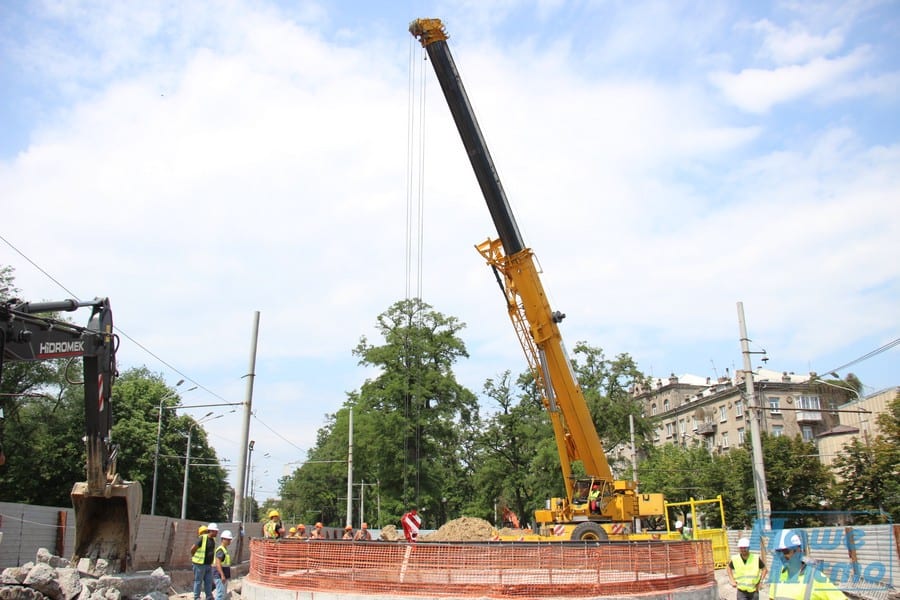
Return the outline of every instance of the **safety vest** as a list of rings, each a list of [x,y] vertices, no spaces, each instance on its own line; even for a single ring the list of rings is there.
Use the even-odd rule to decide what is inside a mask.
[[[216,548],[216,555],[221,550],[224,554],[224,560],[220,561],[223,567],[229,567],[231,564],[231,559],[230,554],[227,548],[224,544],[222,544]]]
[[[804,564],[796,579],[788,581],[788,572],[786,568],[782,569],[778,582],[769,585],[769,600],[844,600],[848,598],[822,572],[817,570],[815,564]]]
[[[199,537],[201,542],[196,550],[192,556],[192,563],[200,565],[208,564],[210,563],[206,563],[206,556],[207,552],[206,549],[209,538],[208,534],[204,534]]]
[[[757,590],[757,586],[760,580],[761,571],[759,567],[759,556],[753,553],[749,553],[746,563],[739,554],[731,556],[731,564],[734,576],[737,583],[737,588],[744,591],[753,592]]]
[[[277,538],[278,536],[277,532],[278,522],[271,520],[264,525],[264,536],[267,538]]]

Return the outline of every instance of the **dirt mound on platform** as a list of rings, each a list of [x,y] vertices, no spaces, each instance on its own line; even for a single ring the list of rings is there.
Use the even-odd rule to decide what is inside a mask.
[[[434,532],[419,538],[419,542],[452,542],[489,541],[492,539],[494,531],[493,526],[488,522],[482,519],[467,517],[464,517],[450,521]]]
[[[380,539],[384,541],[400,541],[404,539],[403,533],[399,531],[395,525],[385,525],[381,530]]]

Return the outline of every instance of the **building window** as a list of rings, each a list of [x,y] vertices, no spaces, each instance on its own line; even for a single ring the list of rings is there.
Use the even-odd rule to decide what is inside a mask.
[[[804,410],[820,410],[820,398],[816,395],[810,396],[806,395],[802,395],[798,397],[797,408]]]
[[[681,435],[686,433],[686,423],[684,419],[679,420],[680,431]]]
[[[803,426],[802,429],[802,436],[804,441],[808,442],[812,442],[814,439],[813,427],[809,426]]]
[[[744,412],[743,401],[738,399],[735,403],[735,409],[737,419],[742,417]]]
[[[720,422],[726,422],[727,420],[727,406],[723,405],[719,407],[719,418]]]
[[[696,416],[693,416],[692,419],[692,430],[695,431],[698,429],[698,420]]]
[[[783,426],[781,425],[773,425],[771,428],[771,435],[774,437],[779,437],[783,436]]]
[[[670,404],[668,399],[666,399],[665,401],[664,399],[663,410],[664,412],[668,412]]]
[[[673,423],[669,422],[671,423],[666,423],[666,434],[667,438],[672,437],[674,430],[674,428]]]
[[[744,444],[745,438],[745,433],[744,428],[738,428],[737,432],[738,438],[738,443],[742,445]]]
[[[723,432],[722,435],[722,444],[721,444],[723,449],[728,449],[729,445],[728,432]]]
[[[651,416],[655,416],[657,413],[657,407],[656,403],[653,403],[651,407]]]
[[[770,414],[774,415],[777,414],[781,414],[780,407],[780,399],[777,397],[768,397],[767,399],[769,404]]]
[[[707,449],[710,453],[714,450],[715,446],[715,436],[709,436],[706,443]]]

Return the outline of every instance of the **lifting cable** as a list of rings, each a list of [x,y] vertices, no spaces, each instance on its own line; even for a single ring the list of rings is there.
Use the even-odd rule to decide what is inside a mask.
[[[424,115],[425,89],[424,62],[420,57],[424,56],[424,51],[414,38],[409,42],[406,192],[405,301],[409,311],[405,340],[405,360],[407,371],[407,383],[405,393],[405,417],[413,432],[412,440],[408,432],[404,437],[403,500],[406,509],[411,508],[408,493],[410,487],[409,474],[414,473],[414,506],[418,508],[420,492],[421,399],[417,398],[420,358],[420,345],[409,338],[410,334],[421,326],[423,285],[424,191]]]

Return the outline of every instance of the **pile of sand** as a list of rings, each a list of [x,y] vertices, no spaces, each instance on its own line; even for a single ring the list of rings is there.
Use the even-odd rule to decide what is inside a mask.
[[[380,539],[384,541],[389,541],[394,542],[399,541],[403,541],[404,539],[403,533],[399,531],[395,525],[390,524],[381,528]]]
[[[419,538],[419,542],[451,542],[490,541],[494,533],[494,528],[489,522],[482,519],[469,517],[461,517],[461,518],[450,521],[434,532]]]

